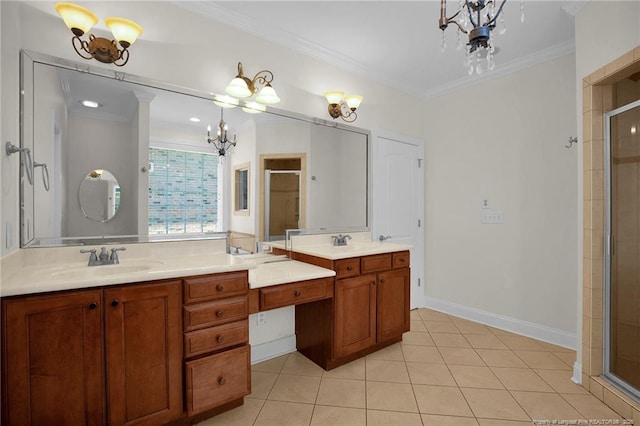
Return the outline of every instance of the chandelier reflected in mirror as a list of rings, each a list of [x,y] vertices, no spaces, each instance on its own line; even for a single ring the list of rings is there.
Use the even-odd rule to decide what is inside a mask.
[[[233,136],[233,140],[228,140],[228,127],[226,123],[223,118],[224,108],[221,108],[221,119],[218,125],[217,136],[214,138],[211,137],[211,126],[207,126],[207,141],[209,144],[213,144],[218,153],[219,157],[223,157],[229,152],[231,148],[236,146],[236,135]]]
[[[464,65],[468,70],[468,75],[480,74],[484,71],[483,62],[488,70],[492,71],[495,67],[494,57],[496,49],[493,37],[493,29],[498,28],[499,34],[503,35],[506,31],[503,9],[508,0],[503,0],[498,4],[497,0],[459,0],[458,9],[451,17],[446,17],[446,0],[441,0],[439,27],[442,31],[441,51],[446,49],[445,31],[449,24],[454,24],[457,28],[457,49],[461,50],[463,46],[462,34],[468,35],[468,42],[466,46],[466,57]],[[520,0],[521,22],[524,22],[524,0]]]

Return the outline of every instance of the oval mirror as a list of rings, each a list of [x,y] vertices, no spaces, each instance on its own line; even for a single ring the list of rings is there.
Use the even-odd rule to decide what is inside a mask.
[[[121,196],[119,183],[113,174],[106,170],[96,169],[89,172],[80,184],[79,193],[79,200],[82,211],[86,218],[98,222],[106,222],[112,219],[119,209]]]

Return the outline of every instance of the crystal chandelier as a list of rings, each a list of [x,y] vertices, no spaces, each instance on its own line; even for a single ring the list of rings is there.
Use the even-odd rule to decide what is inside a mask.
[[[441,48],[443,52],[446,48],[445,36],[444,32],[449,24],[454,24],[458,27],[457,38],[457,50],[462,49],[463,44],[460,33],[468,34],[468,41],[466,45],[466,58],[464,65],[468,70],[469,75],[482,73],[484,69],[482,63],[485,58],[487,70],[492,71],[495,67],[494,55],[495,47],[493,36],[493,31],[497,26],[499,34],[504,34],[506,30],[504,19],[503,8],[507,0],[502,0],[499,5],[493,0],[459,0],[458,10],[450,17],[446,17],[446,0],[441,0],[439,27],[442,31],[442,41]],[[524,0],[521,0],[520,6],[521,16],[521,22],[524,22]]]
[[[213,138],[211,136],[211,126],[207,126],[207,142],[214,145],[217,151],[219,156],[224,157],[226,153],[228,153],[231,147],[236,147],[236,135],[234,134],[232,141],[228,139],[227,135],[228,129],[227,125],[223,119],[223,115],[224,109],[221,109],[221,119],[218,125],[217,137]]]

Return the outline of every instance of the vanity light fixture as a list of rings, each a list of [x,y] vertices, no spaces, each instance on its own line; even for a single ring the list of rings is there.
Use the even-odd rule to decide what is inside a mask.
[[[257,102],[251,101],[247,101],[249,102],[245,102],[245,106],[242,109],[244,112],[252,114],[258,114],[263,112],[266,111],[266,106]]]
[[[234,108],[238,106],[239,102],[239,100],[230,96],[226,95],[214,95],[214,98],[213,103],[218,106],[222,108]]]
[[[359,95],[349,95],[344,98],[344,92],[340,91],[328,91],[324,93],[324,95],[329,103],[328,108],[328,112],[333,119],[341,118],[347,122],[354,122],[357,118],[356,110],[359,106],[363,99],[363,97]]]
[[[235,98],[247,98],[254,95],[258,92],[257,84],[261,84],[264,86],[257,95],[255,99],[258,103],[266,105],[275,104],[281,101],[271,85],[273,78],[273,73],[268,70],[261,70],[251,79],[244,76],[242,62],[238,62],[238,72],[235,78],[229,84],[226,89],[226,93]]]
[[[214,145],[217,151],[219,156],[223,157],[229,152],[230,148],[236,146],[236,135],[234,134],[232,142],[227,137],[228,127],[223,118],[224,109],[221,109],[221,119],[218,125],[217,135],[216,139],[211,137],[211,126],[207,126],[207,142]]]
[[[446,0],[441,0],[439,26],[442,31],[441,51],[446,49],[445,35],[444,33],[449,24],[457,25],[457,50],[462,49],[463,43],[461,37],[461,33],[468,34],[468,42],[466,46],[466,59],[463,65],[468,68],[468,74],[481,74],[483,70],[482,61],[484,51],[487,69],[491,71],[495,68],[494,55],[496,51],[492,32],[497,26],[499,34],[504,34],[506,30],[504,19],[503,8],[507,0],[502,0],[498,6],[498,0],[460,0],[458,10],[450,17],[446,17]],[[521,22],[524,22],[524,0],[520,1]]]
[[[88,34],[88,41],[81,38],[98,22],[98,17],[89,10],[76,4],[62,2],[55,5],[56,10],[62,17],[66,25],[73,32],[72,44],[78,55],[85,59],[95,59],[104,63],[112,63],[117,66],[122,66],[126,64],[129,58],[129,48],[142,32],[142,28],[134,22],[124,18],[112,17],[106,18],[105,22],[114,36],[114,40],[94,36],[93,34]]]

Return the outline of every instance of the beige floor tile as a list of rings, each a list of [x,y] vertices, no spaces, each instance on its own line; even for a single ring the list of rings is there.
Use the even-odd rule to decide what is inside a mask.
[[[422,320],[443,321],[449,321],[449,319],[448,315],[440,312],[429,309],[423,308],[418,310],[420,316]]]
[[[487,365],[491,367],[514,367],[527,368],[527,365],[510,350],[477,349],[476,351],[478,354]]]
[[[281,373],[309,376],[321,376],[324,370],[316,364],[298,352],[294,352],[289,355],[281,371]]]
[[[453,376],[459,387],[493,389],[504,389],[503,385],[488,367],[478,366],[450,365],[449,367]]]
[[[279,374],[274,373],[270,373],[257,371],[251,371],[251,394],[247,396],[248,398],[261,399],[266,400]]]
[[[562,397],[566,400],[586,419],[613,420],[621,420],[623,418],[605,404],[592,395],[563,394]]]
[[[475,418],[471,417],[462,417],[446,416],[436,415],[422,414],[422,421],[424,426],[478,426],[478,423]]]
[[[468,348],[448,348],[444,347],[439,349],[441,354],[446,364],[451,365],[477,365],[484,366],[485,364],[481,358],[478,355],[475,350]]]
[[[532,370],[524,368],[515,368],[491,367],[492,370],[505,387],[507,390],[513,390],[547,392],[554,392],[554,390],[541,378]]]
[[[340,407],[316,405],[314,409],[311,421],[311,426],[366,426],[367,421],[366,409],[360,409]]]
[[[402,349],[405,361],[410,362],[437,363],[444,364],[444,361],[437,348],[433,346],[424,346],[406,345],[402,345]]]
[[[466,334],[493,334],[488,327],[478,323],[473,322],[468,320],[457,318],[453,318],[452,321],[456,327],[460,330],[461,333]]]
[[[558,394],[552,393],[529,392],[517,391],[511,391],[511,394],[531,417],[532,419],[557,420],[570,420],[583,418],[573,407]]]
[[[573,349],[567,348],[549,343],[540,341],[538,341],[539,344],[547,350],[551,352],[558,353],[573,353],[575,357],[576,351]]]
[[[272,401],[266,401],[259,414],[254,424],[256,426],[293,426],[308,425],[311,421],[314,405],[310,404],[303,404],[290,402]]]
[[[244,404],[241,406],[208,419],[198,424],[198,426],[252,426],[265,402],[264,400],[252,399],[245,399]]]
[[[320,383],[320,377],[315,377],[295,375],[285,374],[280,374],[275,383],[267,399],[272,400],[313,404],[315,403]]]
[[[455,387],[436,386],[426,385],[413,385],[416,400],[417,400],[420,413],[453,416],[472,417],[473,414],[459,388]]]
[[[478,418],[478,423],[479,421],[480,426],[531,426],[533,422],[525,421],[514,421],[508,420],[486,419]]]
[[[565,352],[552,352],[552,353],[570,367],[572,367],[576,361],[576,355],[575,353]]]
[[[323,377],[338,378],[360,380],[365,380],[365,358],[361,358],[348,363],[329,371],[323,371]]]
[[[473,348],[480,349],[508,349],[506,345],[496,336],[492,334],[464,334],[464,336]]]
[[[418,408],[411,384],[390,383],[380,382],[374,382],[366,381],[366,387],[367,409],[391,411],[399,411],[413,413],[418,413]]]
[[[404,345],[410,345],[431,346],[435,346],[433,341],[427,332],[418,332],[410,331],[403,334],[402,343]]]
[[[476,417],[510,420],[519,420],[524,421],[529,420],[529,416],[523,410],[520,406],[507,391],[503,390],[475,389],[461,388],[462,392]]]
[[[576,384],[571,380],[572,372],[563,370],[542,370],[536,369],[535,372],[553,388],[555,392],[562,393],[589,394],[587,390],[581,386]]]
[[[419,309],[414,309],[410,311],[410,320],[413,321],[422,321],[422,318],[419,313]]]
[[[546,350],[539,342],[533,339],[524,336],[516,335],[502,335],[498,336],[509,349],[516,350],[544,351]]]
[[[424,384],[433,385],[456,386],[456,382],[451,374],[447,365],[443,364],[417,363],[408,362],[406,363],[410,379],[412,384]]]
[[[423,322],[430,333],[459,333],[459,331],[454,324],[450,321],[437,321],[427,320]]]
[[[516,350],[513,352],[529,366],[529,367],[537,369],[562,370],[572,370],[569,366],[553,354],[548,352]]]
[[[426,326],[422,320],[413,320],[413,317],[410,322],[410,331],[422,332],[426,332],[427,330]]]
[[[321,405],[357,408],[366,408],[365,381],[343,379],[323,378],[321,382],[317,398],[316,403]]]
[[[410,383],[406,365],[404,362],[394,361],[378,360],[372,359],[374,360],[366,359],[366,380],[369,381],[388,382],[397,383]]]
[[[410,413],[387,411],[367,410],[367,426],[422,426],[420,415],[416,413]]]
[[[255,364],[251,366],[252,371],[256,371],[276,373],[280,373],[288,358],[289,354],[281,356],[259,363]]]
[[[441,347],[469,348],[472,346],[467,341],[462,334],[444,333],[430,333],[433,340],[436,346],[440,348]]]
[[[367,359],[385,360],[396,361],[404,361],[404,357],[402,351],[401,343],[397,343],[367,355]]]

